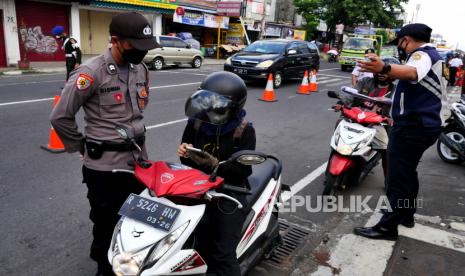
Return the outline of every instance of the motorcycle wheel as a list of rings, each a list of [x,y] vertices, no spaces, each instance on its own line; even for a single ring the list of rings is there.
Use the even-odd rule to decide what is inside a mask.
[[[438,139],[437,144],[437,151],[439,156],[444,162],[452,164],[459,164],[465,161],[456,153],[455,153],[445,145]],[[465,132],[464,130],[459,128],[454,128],[456,129],[445,129],[444,134],[453,140],[458,143],[465,143]]]
[[[332,196],[336,195],[337,190],[341,183],[343,179],[343,176],[339,175],[340,176],[335,176],[329,173],[328,173],[325,180],[324,187],[322,194],[323,196],[327,196],[332,195]]]

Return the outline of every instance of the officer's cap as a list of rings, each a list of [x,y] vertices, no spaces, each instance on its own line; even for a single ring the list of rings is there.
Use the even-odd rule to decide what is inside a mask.
[[[425,42],[429,42],[430,40],[432,29],[426,25],[421,23],[412,23],[414,24],[409,24],[402,27],[398,33],[397,31],[396,38],[388,44],[393,45],[398,45],[399,40],[403,37],[405,36],[409,36],[415,39]]]
[[[155,48],[160,47],[152,33],[152,28],[148,21],[144,16],[139,13],[135,12],[128,12],[114,15],[110,24],[110,35],[115,36],[126,39],[135,48],[139,50],[146,51]]]

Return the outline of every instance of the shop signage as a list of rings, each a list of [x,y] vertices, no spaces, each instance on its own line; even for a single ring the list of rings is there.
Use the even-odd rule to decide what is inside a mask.
[[[229,29],[226,34],[226,42],[229,44],[242,45],[243,43],[242,38],[243,40],[243,29],[241,23],[230,23],[229,25]]]
[[[176,13],[173,16],[173,22],[175,22],[189,25],[204,26],[204,15],[201,13],[187,12],[183,12],[185,13],[181,16]]]
[[[183,16],[185,12],[183,7],[177,7],[176,10],[176,14],[180,16]]]
[[[306,40],[305,39],[306,35],[306,31],[304,30],[294,30],[294,39]]]
[[[280,37],[281,35],[281,27],[277,26],[266,26],[265,31],[265,36]]]
[[[208,14],[204,14],[204,25],[205,27],[214,28],[218,28],[218,17],[215,15]],[[229,27],[229,17],[221,17],[221,25],[220,27],[224,29],[228,29]]]
[[[173,10],[177,8],[177,6],[178,0],[98,0],[102,2],[118,3],[131,5],[144,6],[157,8],[166,9],[171,9]]]
[[[235,17],[240,16],[241,11],[241,7],[242,1],[234,1],[223,2],[219,1],[218,3],[217,1],[217,14],[221,16],[233,16]]]

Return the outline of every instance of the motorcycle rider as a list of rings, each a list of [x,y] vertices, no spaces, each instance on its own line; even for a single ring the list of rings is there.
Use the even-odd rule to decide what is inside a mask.
[[[200,86],[200,90],[193,94],[186,103],[186,114],[189,118],[188,122],[183,134],[181,144],[178,149],[178,154],[182,163],[210,174],[217,168],[217,173],[221,177],[225,179],[225,183],[245,188],[247,184],[247,178],[252,172],[252,168],[233,161],[217,166],[220,161],[227,160],[234,153],[241,150],[254,150],[256,143],[255,131],[252,125],[245,118],[247,112],[243,109],[247,95],[247,88],[243,80],[231,72],[215,72],[206,77]],[[198,234],[202,236],[200,240],[207,243],[203,246],[198,246],[201,256],[205,258],[208,265],[208,273],[219,275],[226,275],[237,276],[241,275],[240,267],[236,254],[236,249],[240,240],[242,227],[246,217],[245,213],[238,209],[234,202],[219,199],[217,203],[207,204],[205,219],[209,224],[204,223],[199,227]],[[226,191],[224,193],[229,194],[244,204],[246,195]],[[197,154],[187,149],[188,145],[202,150],[205,154]]]
[[[352,72],[352,86],[355,87],[357,83],[358,82],[364,78],[368,77],[372,78],[373,76],[373,74],[369,72],[364,72],[360,71],[360,67],[357,65],[356,64]],[[375,50],[371,48],[370,48],[366,50],[365,49],[365,54],[374,53],[375,53]]]

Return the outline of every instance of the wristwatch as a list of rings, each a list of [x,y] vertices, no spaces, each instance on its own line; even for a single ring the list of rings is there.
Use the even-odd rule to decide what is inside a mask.
[[[384,74],[388,74],[391,70],[391,64],[388,62],[384,62],[384,65],[381,72],[379,73]]]

